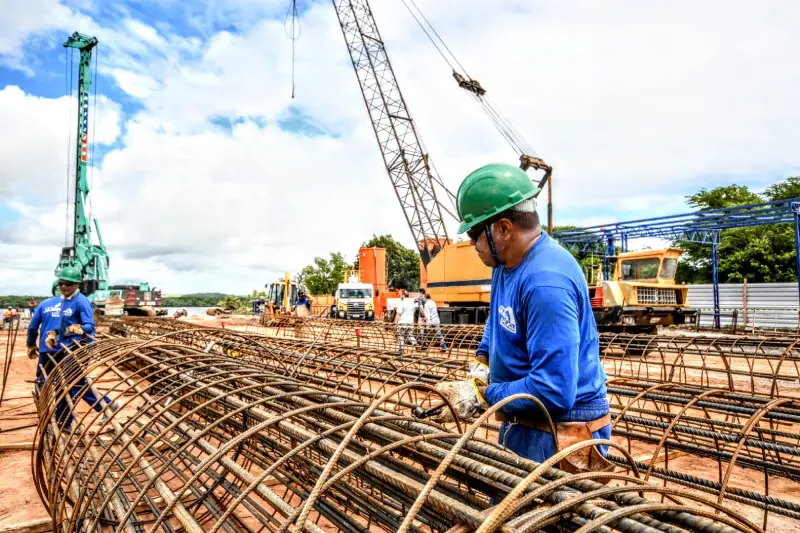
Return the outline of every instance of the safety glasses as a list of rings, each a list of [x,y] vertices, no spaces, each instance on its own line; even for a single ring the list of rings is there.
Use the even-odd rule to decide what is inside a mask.
[[[466,234],[471,241],[477,241],[482,233],[484,232],[486,226],[485,222],[467,230]]]

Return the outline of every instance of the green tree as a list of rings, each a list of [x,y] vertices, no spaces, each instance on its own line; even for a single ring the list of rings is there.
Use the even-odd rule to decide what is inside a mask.
[[[217,304],[217,306],[226,310],[232,312],[236,311],[241,305],[241,301],[239,297],[232,295],[225,295]]]
[[[297,277],[298,285],[304,285],[310,294],[315,295],[328,295],[334,292],[338,284],[343,281],[345,272],[349,267],[341,253],[337,252],[330,252],[330,261],[322,257],[315,257],[313,263],[303,268]]]
[[[374,235],[371,239],[361,245],[362,248],[375,247],[386,249],[387,275],[387,286],[394,288],[405,288],[411,291],[418,291],[420,281],[420,257],[418,252],[405,247],[390,235],[384,235],[378,236]]]
[[[800,197],[800,175],[788,178],[782,182],[772,185],[765,190],[764,197],[772,201],[791,199]]]
[[[711,190],[703,188],[694,195],[687,197],[687,202],[691,207],[702,210],[715,209],[763,202],[761,197],[744,186],[733,184],[726,186],[718,187]]]

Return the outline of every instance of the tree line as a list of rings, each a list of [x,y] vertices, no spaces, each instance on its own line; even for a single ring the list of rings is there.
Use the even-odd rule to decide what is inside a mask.
[[[411,291],[419,290],[419,269],[420,261],[418,252],[405,247],[390,235],[373,236],[371,239],[361,244],[360,248],[378,247],[386,249],[387,277],[387,286],[393,289],[405,288]],[[319,256],[314,258],[313,262],[302,269],[297,276],[298,285],[302,285],[311,295],[330,295],[335,291],[338,284],[344,282],[346,273],[349,269],[358,270],[359,266],[357,258],[352,264],[348,264],[341,252],[330,252],[329,259]]]
[[[46,299],[51,297],[51,295],[42,296],[22,295],[10,295],[6,296],[0,296],[0,308],[4,309],[10,306],[14,308],[21,309],[27,308],[31,298],[35,301],[37,305]]]
[[[168,296],[163,296],[163,303],[165,307],[207,307],[216,306],[224,298],[229,295],[222,293],[195,293],[191,294]]]
[[[746,279],[750,282],[796,282],[794,227],[790,222],[782,224],[721,230],[718,251],[718,274],[720,283],[738,283]],[[769,186],[760,194],[743,185],[733,184],[709,189],[703,188],[686,199],[687,205],[696,210],[717,209],[800,197],[800,176],[794,176]],[[374,236],[360,247],[378,247],[386,249],[387,273],[387,285],[393,289],[405,288],[412,292],[419,289],[419,253],[402,245],[390,235]],[[341,252],[329,252],[329,258],[318,256],[296,276],[297,283],[313,295],[332,294],[343,280],[348,269],[358,270],[358,259],[349,265]],[[669,246],[684,249],[676,276],[677,282],[696,283],[712,283],[711,246],[683,241],[672,241]],[[266,292],[254,290],[252,294],[241,296],[218,293],[198,293],[163,297],[165,307],[221,307],[236,311],[250,310],[251,300],[266,297]],[[51,296],[9,295],[0,297],[0,307],[26,308],[32,297],[38,303]],[[575,256],[587,272],[602,263],[602,255]],[[576,226],[556,226],[553,230],[572,229]]]

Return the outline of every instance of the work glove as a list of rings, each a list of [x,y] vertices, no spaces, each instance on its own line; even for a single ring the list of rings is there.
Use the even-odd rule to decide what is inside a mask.
[[[469,368],[469,378],[477,379],[481,385],[485,386],[489,384],[490,380],[490,370],[488,366],[476,359],[473,359],[468,362]]]
[[[29,359],[37,359],[38,357],[38,350],[37,346],[27,346],[27,355]]]
[[[57,340],[57,331],[55,330],[47,331],[45,343],[50,350],[54,350],[56,348]]]
[[[67,334],[71,334],[82,335],[84,332],[81,326],[81,325],[76,323],[71,325],[67,327],[65,331]]]
[[[462,381],[443,382],[436,385],[435,389],[441,393],[450,402],[454,409],[459,420],[468,421],[477,416],[488,408],[488,404],[479,392],[477,380],[474,378],[470,380]],[[446,406],[431,418],[434,422],[443,423],[454,421],[451,410]]]

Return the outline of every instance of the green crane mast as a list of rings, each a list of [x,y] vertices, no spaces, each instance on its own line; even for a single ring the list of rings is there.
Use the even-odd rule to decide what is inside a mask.
[[[89,191],[87,176],[89,149],[89,108],[91,84],[91,67],[92,51],[98,43],[96,38],[74,32],[62,46],[79,50],[80,54],[78,76],[78,132],[76,146],[76,161],[73,239],[71,246],[65,246],[62,250],[59,263],[55,270],[56,277],[64,267],[72,266],[81,271],[83,279],[81,290],[93,302],[102,305],[108,295],[108,280],[109,257],[104,245],[97,220],[93,220],[99,244],[92,244],[92,232],[86,212],[86,204]]]

